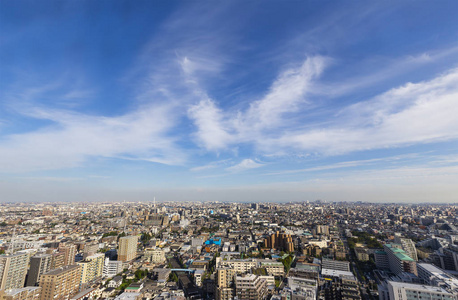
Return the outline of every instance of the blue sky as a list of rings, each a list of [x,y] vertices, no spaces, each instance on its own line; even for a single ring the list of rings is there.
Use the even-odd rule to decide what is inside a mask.
[[[150,200],[155,196],[161,200],[277,201],[306,200],[397,202],[458,202],[458,1],[92,1],[0,1],[0,201],[89,201]]]

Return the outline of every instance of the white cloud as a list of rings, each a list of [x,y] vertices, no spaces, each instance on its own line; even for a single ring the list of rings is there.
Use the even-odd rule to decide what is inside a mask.
[[[227,165],[231,162],[231,159],[227,159],[223,160],[212,162],[208,164],[201,166],[194,167],[190,169],[190,171],[195,172],[203,171],[205,170],[214,169],[222,166]]]
[[[202,100],[198,104],[191,106],[187,114],[197,127],[196,137],[203,147],[210,151],[224,150],[232,144],[243,142],[254,142],[262,137],[265,131],[278,127],[283,127],[289,124],[288,120],[285,115],[299,111],[302,105],[306,103],[305,97],[312,84],[313,80],[320,75],[326,64],[327,59],[320,56],[307,58],[302,65],[297,68],[291,68],[284,71],[280,75],[272,85],[267,94],[261,99],[253,102],[246,112],[225,112],[217,107],[216,103],[205,94],[201,93]]]
[[[231,172],[239,172],[251,169],[258,168],[264,166],[264,164],[261,164],[256,162],[251,159],[244,159],[238,164],[231,167],[225,169]]]
[[[265,142],[266,147],[290,147],[297,150],[310,151],[316,151],[327,154],[340,154],[355,151],[404,146],[413,144],[435,142],[458,138],[458,104],[458,70],[455,69],[430,81],[407,84],[399,88],[393,89],[371,100],[352,105],[345,109],[336,118],[335,125],[325,128],[302,131],[289,132],[277,139],[273,139]]]
[[[132,158],[167,164],[182,164],[185,158],[183,153],[177,149],[174,139],[168,135],[170,130],[174,125],[173,107],[166,105],[149,105],[124,115],[115,117],[93,116],[74,112],[48,109],[30,109],[25,113],[32,118],[53,121],[51,125],[29,132],[4,136],[0,144],[0,172],[11,172],[50,169],[56,169],[79,166],[94,157],[117,158]]]

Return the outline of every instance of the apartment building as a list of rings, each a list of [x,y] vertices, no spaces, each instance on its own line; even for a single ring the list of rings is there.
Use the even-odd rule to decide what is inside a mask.
[[[77,265],[67,265],[59,268],[48,272],[42,275],[40,279],[40,286],[42,290],[40,300],[68,300],[74,295],[78,293],[80,287],[81,275],[81,266]]]
[[[236,275],[235,279],[236,295],[238,299],[251,300],[261,300],[267,298],[267,282],[263,279],[253,274],[248,274],[240,276]]]
[[[29,257],[28,253],[22,252],[16,252],[18,253],[7,255],[0,255],[0,290],[4,289],[6,290],[11,289],[15,289],[24,287],[27,271],[28,269]]]
[[[388,261],[389,269],[397,275],[403,272],[411,273],[417,275],[417,269],[415,260],[408,256],[406,252],[402,248],[401,244],[384,244],[384,251],[386,252]]]
[[[138,237],[136,236],[124,236],[126,237],[122,237],[119,239],[118,252],[118,260],[120,261],[127,262],[132,260],[136,258],[137,253],[137,249]]]
[[[38,284],[41,275],[48,272],[51,268],[52,260],[52,254],[40,253],[35,255],[30,258],[30,267],[28,272],[27,281],[27,286],[34,286]]]

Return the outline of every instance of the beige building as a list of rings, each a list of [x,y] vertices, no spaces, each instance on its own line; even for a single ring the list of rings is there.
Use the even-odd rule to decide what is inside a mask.
[[[41,287],[25,287],[23,288],[6,290],[0,290],[0,300],[40,300],[41,294]]]
[[[265,298],[267,294],[267,281],[253,274],[238,276],[235,277],[236,295],[238,299],[251,300],[261,300]]]
[[[149,249],[145,249],[144,257],[146,261],[153,263],[164,263],[166,260],[165,254],[163,250],[162,249],[154,248],[147,248]]]
[[[42,275],[40,281],[40,287],[42,288],[40,300],[65,300],[69,299],[74,295],[78,293],[80,287],[81,273],[81,266],[77,265],[67,265],[51,271]]]
[[[133,260],[136,257],[137,253],[137,249],[138,237],[136,236],[124,236],[126,237],[122,237],[119,239],[118,254],[118,261],[122,261],[125,262]]]
[[[236,272],[234,269],[230,268],[225,268],[223,269],[217,269],[216,278],[216,299],[219,300],[227,300],[234,299],[235,294],[235,290],[232,286]]]
[[[104,254],[99,253],[91,256],[86,257],[85,261],[77,262],[77,263],[81,268],[81,284],[83,285],[87,283],[92,282],[98,279],[102,278],[105,259]]]
[[[19,252],[14,254],[8,255],[0,255],[0,290],[18,289],[24,287],[26,275],[28,270],[29,256],[27,253],[23,253]]]
[[[64,265],[73,265],[75,262],[75,257],[77,253],[77,249],[76,245],[70,244],[60,244],[58,250],[59,252],[64,253]]]

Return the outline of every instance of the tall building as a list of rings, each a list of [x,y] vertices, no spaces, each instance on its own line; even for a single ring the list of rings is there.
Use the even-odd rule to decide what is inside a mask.
[[[73,265],[75,262],[75,257],[77,253],[77,249],[76,245],[70,244],[63,244],[59,245],[58,251],[64,253],[64,265]]]
[[[439,287],[430,286],[418,284],[414,284],[402,282],[387,281],[386,283],[378,285],[379,293],[379,300],[420,300],[424,299],[443,300],[456,300],[456,296]]]
[[[418,257],[416,249],[415,244],[411,239],[404,238],[398,237],[400,236],[395,236],[394,242],[401,245],[402,249],[406,252],[407,255],[416,261],[418,261]]]
[[[137,247],[138,237],[136,236],[127,236],[119,238],[118,260],[121,261],[125,262],[133,260],[136,257],[137,253]]]
[[[234,277],[236,273],[235,269],[229,268],[224,268],[222,269],[217,269],[216,276],[216,299],[219,300],[227,300],[234,299],[235,294],[235,290],[232,286],[234,281]]]
[[[253,274],[237,276],[235,278],[236,295],[239,299],[250,300],[262,300],[267,294],[267,285],[266,281],[258,276]]]
[[[24,287],[25,280],[27,272],[29,260],[29,256],[28,253],[23,253],[19,252],[14,254],[8,255],[0,255],[0,290],[5,289],[5,290],[21,288]]]
[[[41,296],[40,300],[65,300],[69,299],[74,295],[78,293],[80,287],[81,273],[81,267],[78,265],[69,265],[58,268],[42,275],[40,279],[40,286],[42,289]]]
[[[102,278],[105,259],[104,254],[99,253],[94,255],[86,257],[86,259],[77,263],[81,268],[81,282],[82,286],[86,284],[94,281],[98,279]]]
[[[264,240],[264,244],[266,248],[282,250],[288,252],[294,252],[294,246],[291,235],[289,234],[281,233],[277,231],[277,232],[268,237]]]
[[[41,275],[48,272],[51,268],[52,258],[51,254],[40,253],[31,257],[30,262],[30,267],[28,272],[27,281],[27,286],[34,286],[38,284]]]
[[[413,274],[417,275],[417,269],[415,260],[408,256],[406,252],[403,250],[401,245],[397,244],[384,244],[384,250],[387,254],[387,257],[390,270],[397,275],[403,272],[413,273]]]

